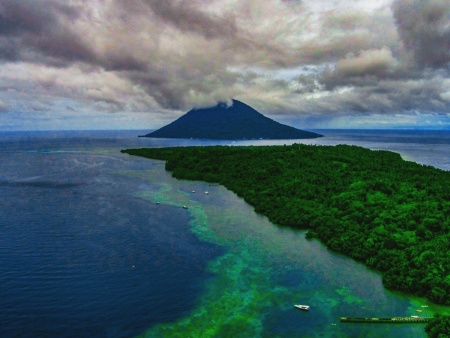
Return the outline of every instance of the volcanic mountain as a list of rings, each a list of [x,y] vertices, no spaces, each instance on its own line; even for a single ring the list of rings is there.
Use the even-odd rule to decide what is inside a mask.
[[[300,130],[293,127],[281,124],[263,115],[251,107],[237,100],[233,100],[231,106],[224,103],[220,103],[213,107],[197,109],[193,109],[171,123],[159,129],[144,136],[145,137],[159,138],[206,139],[237,140],[248,139],[304,139],[321,137],[322,135],[311,132]]]

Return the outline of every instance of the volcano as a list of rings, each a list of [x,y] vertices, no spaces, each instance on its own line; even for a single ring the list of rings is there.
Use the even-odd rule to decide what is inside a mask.
[[[193,109],[171,123],[155,131],[154,131],[142,137],[161,138],[202,139],[232,140],[255,139],[305,139],[321,137],[322,135],[312,132],[301,130],[275,121],[265,116],[243,102],[236,100],[232,100],[232,104],[220,103],[213,107],[197,109]]]

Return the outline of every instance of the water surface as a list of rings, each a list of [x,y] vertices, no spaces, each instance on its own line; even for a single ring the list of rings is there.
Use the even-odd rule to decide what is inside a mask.
[[[425,300],[385,291],[378,274],[351,260],[328,251],[318,241],[305,241],[303,232],[272,225],[265,217],[255,214],[250,206],[223,187],[172,179],[160,162],[121,154],[120,149],[135,147],[227,144],[231,145],[300,143],[330,145],[342,143],[359,145],[373,149],[386,149],[398,152],[406,159],[450,170],[450,149],[448,132],[328,131],[321,130],[324,138],[311,140],[275,141],[216,141],[148,139],[135,137],[145,132],[133,131],[103,132],[26,132],[0,133],[0,249],[1,260],[0,271],[0,336],[128,337],[140,334],[144,336],[196,336],[327,337],[425,337],[422,325],[394,325],[340,324],[339,316],[383,316],[416,315],[421,305],[429,305],[425,313],[446,312],[447,308],[429,304]],[[295,311],[293,303],[311,304],[311,312]]]

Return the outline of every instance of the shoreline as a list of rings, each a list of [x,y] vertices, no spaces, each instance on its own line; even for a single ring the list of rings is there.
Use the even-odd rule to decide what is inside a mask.
[[[347,158],[349,151],[357,157],[368,156],[386,170],[391,180],[383,182],[379,179],[380,171],[373,177],[365,176],[366,182],[353,179],[343,185],[345,190],[333,192],[333,198],[325,209],[321,198],[329,198],[323,189],[331,189],[329,184],[335,184],[333,175],[326,188],[322,188],[324,176],[314,176],[314,179],[308,178],[309,173],[302,180],[314,180],[303,189],[312,189],[312,195],[304,196],[301,186],[302,181],[295,181],[295,190],[299,191],[301,200],[294,204],[295,199],[289,198],[271,188],[269,193],[265,192],[272,183],[268,183],[267,177],[272,178],[282,175],[283,169],[269,165],[263,169],[253,164],[244,170],[242,158],[235,159],[237,165],[224,170],[221,166],[226,166],[225,162],[213,163],[226,156],[246,156],[245,151],[252,156],[266,158],[273,149],[284,149],[283,158],[284,162],[289,157],[288,152],[297,151],[303,152],[313,151],[315,157],[328,146],[320,146],[292,145],[294,146],[248,147],[246,151],[242,149],[221,147],[140,149],[123,151],[128,154],[167,160],[166,170],[172,171],[173,176],[181,179],[200,180],[208,182],[218,182],[242,197],[253,206],[256,212],[266,216],[275,224],[308,229],[308,238],[316,237],[329,248],[365,264],[366,266],[382,273],[384,282],[387,288],[426,297],[438,303],[446,302],[447,296],[438,296],[440,279],[436,279],[435,290],[430,285],[429,294],[419,290],[414,282],[412,286],[398,284],[410,279],[409,270],[418,271],[407,264],[408,268],[397,273],[395,267],[389,269],[389,261],[407,262],[411,260],[404,255],[397,254],[397,249],[411,252],[411,246],[427,247],[429,241],[424,238],[428,236],[426,225],[400,225],[390,230],[396,236],[401,236],[401,243],[380,226],[380,218],[371,210],[382,202],[384,212],[390,209],[393,216],[402,210],[401,218],[415,218],[407,215],[416,209],[400,210],[395,204],[413,191],[422,192],[426,185],[411,181],[407,187],[402,183],[398,186],[393,186],[392,180],[399,172],[391,174],[389,168],[398,161],[402,171],[409,170],[422,174],[409,174],[410,176],[425,177],[439,182],[445,187],[450,185],[450,173],[443,170],[405,161],[398,154],[386,151],[374,151],[354,146],[340,146],[330,147],[334,150],[343,152],[343,159]],[[379,223],[378,227],[372,228],[370,235],[361,236],[363,230],[352,230],[340,221],[346,218],[355,228],[361,217],[369,217],[367,225]],[[351,162],[331,166],[331,172],[340,171],[339,180],[344,179]],[[291,190],[293,185],[285,175],[282,181],[277,180],[278,190],[284,185]],[[414,237],[408,237],[411,230],[401,230],[403,226],[416,226],[416,233]],[[183,162],[177,154],[187,153],[193,161]],[[238,180],[236,167],[242,166],[238,175],[246,175],[243,180]],[[400,205],[415,205],[415,199],[410,199]],[[431,203],[443,203],[447,198],[440,198]],[[440,221],[428,225],[437,229]],[[377,253],[388,256],[375,259]],[[311,203],[311,198],[318,198],[320,194],[318,202]],[[430,263],[430,261],[421,269],[425,272]],[[406,175],[402,173],[400,182],[404,182]],[[350,213],[346,211],[355,202],[360,203],[350,208]],[[330,229],[338,230],[338,233],[330,233]],[[423,216],[418,221],[426,220],[428,216]],[[267,196],[279,196],[274,199],[268,199]],[[332,150],[330,156],[336,156]],[[231,157],[227,157],[227,161],[232,161]],[[388,197],[394,193],[394,199]],[[426,249],[417,249],[422,253]],[[352,171],[357,176],[361,173]],[[335,210],[336,216],[329,209]],[[368,189],[374,192],[367,194]],[[437,253],[434,257],[443,256]],[[362,242],[354,242],[360,238]],[[430,215],[426,211],[423,215]],[[424,283],[419,287],[426,287]],[[445,231],[440,236],[445,236]],[[281,205],[278,201],[284,201]],[[315,172],[316,168],[311,167]],[[359,169],[359,164],[355,163]]]

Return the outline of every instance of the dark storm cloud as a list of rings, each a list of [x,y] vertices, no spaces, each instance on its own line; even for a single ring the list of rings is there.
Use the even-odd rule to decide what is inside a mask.
[[[91,61],[95,59],[95,55],[89,47],[87,42],[75,32],[71,30],[70,25],[78,18],[80,9],[74,6],[67,5],[63,2],[51,0],[47,1],[39,0],[30,1],[22,0],[3,0],[0,6],[0,44],[6,52],[0,52],[0,57],[7,61],[18,61],[22,60],[63,65],[67,62],[84,61]]]
[[[0,35],[5,36],[9,35],[16,36],[25,33],[24,32],[37,34],[42,33],[45,29],[45,27],[54,23],[54,15],[51,10],[44,11],[42,5],[39,1],[32,2],[19,0],[17,1],[5,0],[0,3]]]
[[[393,5],[394,14],[399,33],[405,48],[413,53],[415,60],[418,65],[425,67],[446,67],[450,61],[450,2],[447,0],[396,0]]]
[[[18,61],[20,57],[20,45],[19,47],[17,41],[0,36],[0,63],[3,59],[3,61]]]

